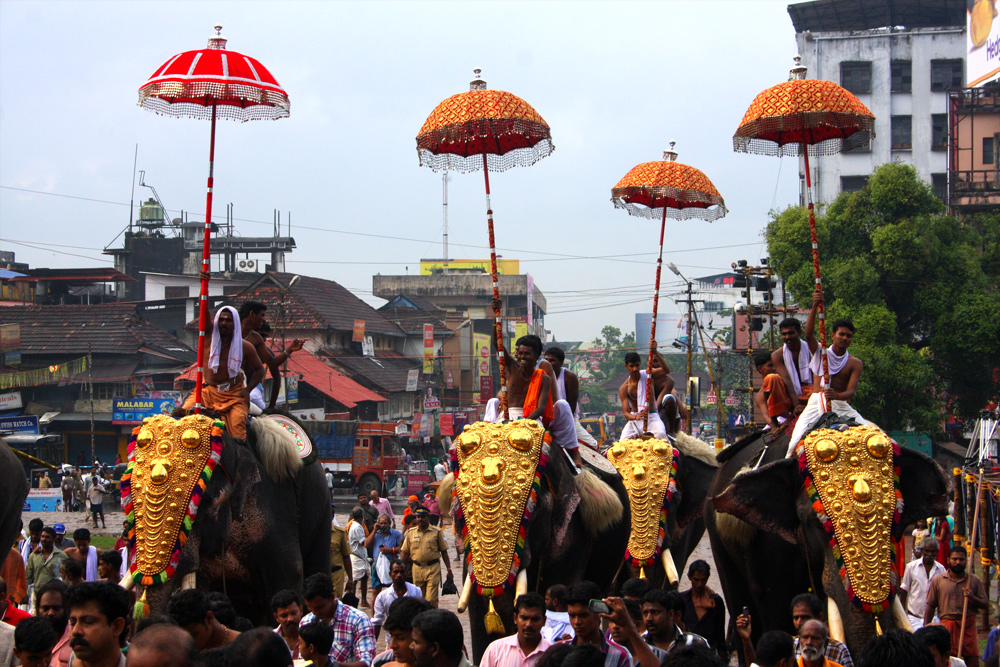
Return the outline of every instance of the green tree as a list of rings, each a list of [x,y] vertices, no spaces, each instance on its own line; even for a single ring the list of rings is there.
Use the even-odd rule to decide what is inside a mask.
[[[858,327],[852,350],[866,365],[854,404],[864,415],[887,429],[910,428],[937,430],[944,409],[971,420],[984,405],[996,399],[1000,385],[1000,214],[994,213],[964,220],[946,215],[941,202],[910,166],[895,163],[879,166],[863,190],[838,197],[817,219],[828,323],[845,316]],[[808,304],[814,284],[807,211],[800,206],[774,213],[765,233],[773,266],[785,280],[789,292],[799,303]]]

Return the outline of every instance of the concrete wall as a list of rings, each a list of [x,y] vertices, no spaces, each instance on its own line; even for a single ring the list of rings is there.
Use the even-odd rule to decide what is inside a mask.
[[[841,63],[845,61],[868,61],[872,63],[872,93],[858,95],[859,100],[871,110],[876,118],[876,136],[872,143],[871,152],[842,154],[810,158],[816,201],[830,202],[841,193],[841,176],[868,176],[879,165],[896,160],[915,167],[921,179],[931,184],[933,174],[947,174],[947,149],[931,150],[932,114],[948,114],[947,92],[931,92],[931,60],[964,58],[966,46],[964,28],[927,28],[896,32],[881,30],[849,32],[797,33],[796,42],[809,78],[828,80],[841,84]],[[892,115],[912,115],[912,150],[891,150],[891,119]],[[910,93],[891,93],[891,64],[892,60],[910,60],[912,64],[912,84]],[[803,166],[800,159],[800,177],[804,178]]]

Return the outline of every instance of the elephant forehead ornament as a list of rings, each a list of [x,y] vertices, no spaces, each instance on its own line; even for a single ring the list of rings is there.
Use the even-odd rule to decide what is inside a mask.
[[[890,575],[894,560],[893,531],[901,516],[902,500],[898,487],[899,471],[895,464],[900,449],[880,428],[873,426],[858,426],[843,432],[829,429],[815,430],[807,436],[799,468],[806,474],[806,487],[818,515],[831,539],[831,545],[849,597],[866,611],[881,612],[890,606],[894,593]]]
[[[635,438],[617,442],[607,452],[608,459],[622,477],[630,501],[631,527],[625,558],[632,566],[639,567],[653,564],[662,549],[665,534],[668,509],[676,489],[675,478],[679,454],[668,440]]]
[[[134,579],[146,586],[167,581],[172,578],[207,484],[220,458],[223,445],[223,423],[201,415],[191,415],[178,420],[162,415],[144,419],[142,425],[134,430],[129,446],[129,462],[122,480],[123,509],[128,519],[131,562],[128,570]]]
[[[540,478],[544,473],[548,458],[548,436],[542,426],[535,420],[522,419],[501,424],[482,422],[468,425],[458,439],[456,448],[459,467],[456,488],[465,543],[467,564],[479,595],[498,595],[515,582],[530,518],[536,504]]]

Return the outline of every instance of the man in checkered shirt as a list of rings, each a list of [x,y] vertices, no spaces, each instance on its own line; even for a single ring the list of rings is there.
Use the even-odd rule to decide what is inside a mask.
[[[300,623],[300,627],[316,619],[329,623],[334,633],[333,643],[328,657],[343,667],[366,667],[371,664],[375,651],[375,641],[373,627],[368,617],[354,608],[344,604],[333,595],[332,579],[328,574],[318,573],[306,578],[304,598],[310,613],[303,617]]]

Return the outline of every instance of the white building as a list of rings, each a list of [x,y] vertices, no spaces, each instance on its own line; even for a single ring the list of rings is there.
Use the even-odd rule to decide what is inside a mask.
[[[788,6],[796,34],[797,47],[809,78],[833,81],[855,94],[876,116],[876,136],[869,145],[844,153],[810,159],[817,202],[830,202],[842,192],[860,190],[873,170],[881,164],[897,161],[914,166],[921,177],[944,199],[947,186],[948,160],[948,91],[960,89],[964,86],[965,24],[965,0],[817,0]],[[800,163],[800,181],[804,190],[804,173]]]

